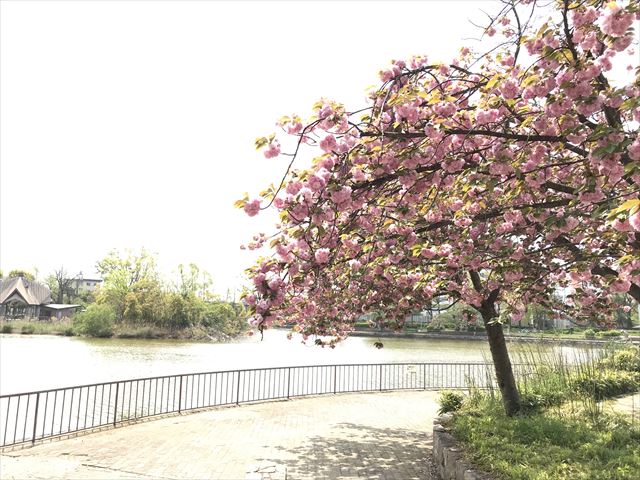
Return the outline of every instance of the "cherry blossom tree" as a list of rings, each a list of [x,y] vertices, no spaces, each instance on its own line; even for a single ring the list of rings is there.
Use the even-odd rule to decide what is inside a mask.
[[[640,137],[640,84],[633,28],[640,18],[639,2],[557,1],[552,6],[529,0],[506,1],[483,34],[499,42],[492,51],[479,55],[464,47],[451,63],[431,63],[425,55],[394,62],[380,74],[381,84],[370,92],[370,105],[355,112],[325,98],[314,104],[312,118],[283,117],[278,123],[284,133],[256,140],[266,157],[290,159],[281,185],[269,187],[256,198],[236,202],[250,217],[271,206],[279,211],[280,223],[274,236],[257,235],[248,248],[260,248],[267,242],[272,252],[248,271],[255,288],[245,296],[253,314],[251,322],[261,330],[285,321],[306,338],[317,336],[316,343],[332,346],[347,335],[360,315],[379,311],[391,325],[401,325],[406,315],[442,296],[471,305],[482,316],[505,409],[511,415],[519,409],[519,396],[503,334],[502,317],[522,318],[527,304],[534,303],[565,311],[574,318],[585,316],[605,320],[614,293],[627,293],[640,301]],[[622,62],[635,70],[635,81],[618,86],[610,77],[615,64]],[[294,163],[308,150],[316,156],[309,168],[295,168]],[[291,153],[281,151],[290,143]]]

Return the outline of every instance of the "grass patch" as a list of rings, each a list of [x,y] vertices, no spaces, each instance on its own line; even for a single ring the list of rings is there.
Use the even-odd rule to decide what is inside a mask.
[[[13,333],[43,335],[64,335],[68,336],[75,335],[72,323],[69,319],[64,319],[60,321],[18,320],[4,321],[0,321],[0,333],[7,334]]]
[[[21,334],[34,334],[35,330],[36,330],[34,325],[32,324],[26,324],[21,327]]]
[[[513,480],[549,480],[553,479],[590,480],[635,480],[640,469],[640,426],[631,424],[620,416],[602,415],[594,424],[589,416],[547,411],[506,418],[499,401],[484,398],[474,406],[465,408],[452,421],[452,429],[455,436],[464,443],[469,458],[477,467],[491,473],[498,479]]]
[[[517,372],[518,387],[522,398],[522,405],[525,410],[533,410],[552,407],[563,408],[570,407],[574,410],[587,411],[595,418],[602,412],[602,400],[608,398],[640,390],[640,370],[635,370],[640,364],[640,349],[634,346],[620,347],[610,345],[610,347],[583,351],[579,357],[570,361],[557,352],[533,348],[520,351],[516,356],[516,362],[524,366]]]
[[[453,434],[464,444],[467,457],[479,468],[491,473],[496,479],[515,480],[636,480],[640,471],[640,426],[623,415],[605,413],[603,399],[640,390],[640,350],[637,346],[619,349],[603,350],[588,353],[576,363],[571,363],[560,355],[542,351],[521,352],[518,363],[525,363],[531,367],[517,374],[522,402],[521,414],[512,417],[506,416],[497,391],[476,391],[462,401],[462,406],[454,415],[450,424]]]

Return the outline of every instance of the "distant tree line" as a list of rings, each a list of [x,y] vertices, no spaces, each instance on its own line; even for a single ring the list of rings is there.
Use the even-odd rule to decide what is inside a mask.
[[[128,251],[123,255],[114,250],[96,264],[97,270],[101,274],[103,281],[96,293],[96,304],[109,307],[113,312],[115,321],[135,325],[150,325],[174,329],[180,329],[196,326],[211,328],[228,335],[235,335],[243,331],[246,325],[244,308],[241,304],[223,301],[211,292],[212,277],[193,263],[187,266],[179,265],[177,281],[170,283],[163,282],[158,272],[155,257],[143,249],[138,253]]]
[[[128,250],[123,253],[114,250],[97,262],[96,267],[104,282],[93,292],[79,290],[74,287],[74,277],[61,266],[46,278],[45,283],[51,288],[51,296],[54,303],[71,303],[85,306],[85,311],[76,315],[76,323],[80,332],[98,336],[109,336],[118,325],[134,327],[156,327],[173,330],[197,327],[230,336],[236,335],[246,330],[246,316],[244,306],[240,303],[225,301],[211,292],[212,280],[210,274],[192,263],[188,265],[179,265],[177,269],[177,280],[165,283],[158,272],[156,258],[143,248],[139,253]],[[27,270],[12,270],[6,278],[21,276],[34,281],[36,276]]]

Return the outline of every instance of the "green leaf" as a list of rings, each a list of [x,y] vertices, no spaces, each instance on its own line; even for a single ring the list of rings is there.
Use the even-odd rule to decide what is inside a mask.
[[[269,142],[269,140],[265,137],[257,137],[255,141],[255,146],[256,150],[258,150],[263,147],[267,145]]]
[[[616,152],[619,147],[619,145],[615,143],[611,143],[609,144],[598,148],[593,151],[593,155],[598,157],[602,157],[609,154]]]
[[[498,75],[494,75],[487,83],[485,87],[488,89],[492,89],[499,81],[500,80],[500,76]]]
[[[243,195],[243,197],[235,202],[234,203],[234,207],[239,208],[243,208],[246,203],[248,202],[249,198],[249,196],[247,192],[246,191]]]
[[[640,106],[640,97],[632,97],[622,102],[620,106],[621,111],[622,110],[629,110],[634,108],[638,106]]]
[[[612,214],[616,214],[635,209],[636,211],[640,206],[640,200],[638,199],[631,199],[633,200],[628,200],[624,202],[618,207],[612,211]]]

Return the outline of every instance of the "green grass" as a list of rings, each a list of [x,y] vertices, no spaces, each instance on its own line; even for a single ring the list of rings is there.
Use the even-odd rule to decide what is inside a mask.
[[[465,444],[465,450],[471,460],[477,467],[494,475],[496,479],[521,480],[549,480],[553,479],[582,480],[635,480],[640,469],[640,426],[631,424],[618,416],[601,416],[597,423],[591,422],[587,416],[562,414],[549,411],[506,418],[498,401],[484,401],[479,405],[463,411],[454,417],[452,426],[454,435]]]
[[[640,350],[637,346],[586,352],[578,363],[570,363],[558,353],[533,349],[519,353],[516,361],[534,366],[520,377],[519,386],[523,403],[521,413],[513,417],[506,417],[497,391],[475,391],[463,401],[462,408],[454,415],[450,426],[455,436],[464,444],[466,455],[480,469],[491,473],[494,478],[509,480],[592,480],[637,480],[640,469],[640,425],[624,415],[605,414],[602,400],[624,393],[634,392],[640,390]]]
[[[54,321],[43,321],[13,320],[11,321],[0,321],[0,332],[8,334],[10,333],[17,334],[34,334],[39,335],[43,334],[56,335],[64,335],[69,336],[74,334],[73,326],[70,320]]]

